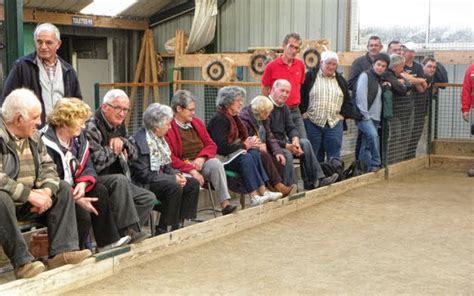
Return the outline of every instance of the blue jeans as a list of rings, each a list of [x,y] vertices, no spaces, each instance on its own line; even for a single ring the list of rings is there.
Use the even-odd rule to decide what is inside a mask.
[[[321,148],[325,150],[327,156],[327,160],[334,158],[340,158],[342,144],[343,130],[343,124],[342,120],[340,121],[332,128],[327,124],[323,127],[318,126],[308,119],[304,119],[304,122],[308,137],[308,138],[311,143],[314,153],[318,158],[318,162],[324,162],[325,160],[324,154],[319,153]]]
[[[249,149],[246,154],[242,154],[237,157],[223,168],[238,172],[243,182],[247,192],[251,192],[256,191],[259,187],[264,185],[269,179],[263,167],[261,159],[260,152],[253,149]]]
[[[362,134],[361,145],[359,155],[359,160],[363,161],[366,165],[369,170],[381,167],[380,146],[379,137],[377,129],[380,121],[370,120],[364,120],[357,123],[358,128]]]

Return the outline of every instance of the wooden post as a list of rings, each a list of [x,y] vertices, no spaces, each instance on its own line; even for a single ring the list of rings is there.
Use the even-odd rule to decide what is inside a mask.
[[[142,42],[138,61],[134,76],[133,83],[139,83],[140,81],[146,83],[153,83],[154,101],[159,103],[160,99],[159,96],[158,77],[158,73],[156,59],[156,53],[154,49],[154,41],[153,34],[152,30],[146,30],[144,34]],[[144,85],[144,91],[143,106],[146,108],[149,104],[149,95],[150,85]],[[134,103],[137,92],[137,86],[133,86],[131,91],[130,98],[130,105],[132,109],[134,104]],[[128,126],[131,114],[129,113],[126,119],[126,125]]]
[[[184,55],[185,51],[185,47],[186,45],[184,31],[180,30],[179,29],[176,33],[175,52],[175,62],[177,57],[181,55]],[[181,69],[179,69],[175,68],[173,73],[173,92],[176,92],[181,86],[178,84],[174,83],[174,81],[182,80],[181,79]]]
[[[151,81],[150,76],[150,69],[151,71],[150,64],[150,52],[149,48],[150,36],[151,31],[149,30],[146,35],[145,37],[147,41],[146,40],[145,48],[146,46],[145,53],[145,74],[143,82],[149,82]],[[144,92],[144,98],[143,102],[145,107],[149,106],[148,105],[149,87],[145,85]]]
[[[160,98],[158,84],[158,74],[157,63],[156,54],[155,52],[152,32],[151,31],[150,37],[149,48],[152,74],[153,88],[154,98],[154,102],[160,102]]]
[[[145,51],[146,37],[147,31],[145,31],[139,55],[139,58],[135,72],[133,82],[135,83],[139,82],[143,67],[145,56]],[[130,96],[130,106],[133,107],[133,105],[137,90],[137,86],[133,86],[132,89]],[[126,126],[128,126],[130,119],[131,112],[130,114],[130,111],[127,115],[126,120]]]

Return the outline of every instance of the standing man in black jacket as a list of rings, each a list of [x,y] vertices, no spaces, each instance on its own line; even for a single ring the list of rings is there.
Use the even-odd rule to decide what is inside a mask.
[[[383,47],[382,41],[379,36],[374,35],[370,36],[367,45],[367,53],[359,58],[355,59],[351,66],[351,70],[348,81],[348,86],[349,90],[353,91],[357,83],[358,78],[361,73],[368,70],[372,67],[374,57],[378,55],[382,51]],[[361,135],[359,131],[357,139],[355,154],[357,159],[359,154],[361,142]]]
[[[359,58],[355,59],[351,66],[351,70],[348,81],[348,86],[351,91],[354,87],[357,83],[357,80],[360,74],[365,71],[371,69],[374,57],[380,53],[383,49],[383,45],[380,37],[374,35],[369,37],[367,48],[367,53]]]
[[[45,23],[38,25],[34,32],[34,37],[36,48],[36,52],[32,53],[17,60],[14,64],[6,79],[0,103],[3,105],[4,100],[9,93],[18,88],[26,88],[31,89],[40,100],[42,107],[42,123],[45,123],[45,118],[57,101],[64,97],[74,97],[82,99],[79,83],[76,73],[72,66],[57,55],[57,50],[61,47],[60,33],[57,27],[49,23]]]

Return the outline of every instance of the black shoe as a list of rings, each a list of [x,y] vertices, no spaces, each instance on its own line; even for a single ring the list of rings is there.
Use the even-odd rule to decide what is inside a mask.
[[[224,208],[222,210],[222,215],[226,215],[236,212],[237,208],[237,206],[234,206],[230,204],[229,204]]]
[[[183,225],[180,223],[176,224],[171,226],[171,231],[177,230],[183,228]]]
[[[154,236],[157,236],[168,232],[166,228],[162,228],[157,226],[156,225],[155,230]]]
[[[320,187],[328,186],[329,185],[337,181],[337,180],[339,176],[337,173],[334,173],[334,174],[328,177],[327,177],[320,179],[319,186]]]
[[[142,241],[148,238],[148,234],[142,231],[138,232],[132,229],[129,229],[128,232],[128,234],[131,238],[130,243],[137,243]]]
[[[314,183],[312,182],[304,182],[304,189],[307,190],[312,190],[316,188]]]

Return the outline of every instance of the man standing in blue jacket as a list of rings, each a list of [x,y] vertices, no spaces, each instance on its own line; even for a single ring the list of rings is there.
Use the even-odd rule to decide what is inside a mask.
[[[17,88],[27,88],[33,91],[40,101],[42,106],[42,124],[47,115],[58,100],[64,97],[74,97],[82,99],[82,96],[77,76],[75,71],[71,65],[57,55],[57,50],[61,47],[60,33],[57,27],[49,23],[45,23],[38,25],[34,32],[34,36],[36,51],[17,60],[14,64],[6,79],[0,102],[2,106],[7,95]]]

